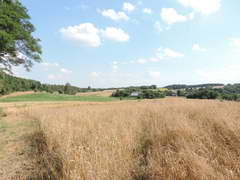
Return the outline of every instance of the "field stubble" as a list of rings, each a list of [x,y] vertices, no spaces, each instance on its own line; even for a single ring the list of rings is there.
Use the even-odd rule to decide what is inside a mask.
[[[62,176],[55,179],[72,180],[151,180],[194,179],[198,180],[215,179],[222,180],[227,179],[231,180],[240,179],[240,104],[233,102],[224,102],[201,100],[189,100],[174,98],[170,99],[156,100],[130,101],[103,103],[68,104],[59,106],[54,104],[50,107],[33,107],[28,109],[28,115],[40,121],[41,128],[47,147],[47,152],[51,154],[54,153],[58,155],[60,166],[53,165],[52,171],[57,171],[49,174],[57,174]],[[54,164],[51,158],[46,160],[48,165]],[[45,151],[41,151],[44,157]]]

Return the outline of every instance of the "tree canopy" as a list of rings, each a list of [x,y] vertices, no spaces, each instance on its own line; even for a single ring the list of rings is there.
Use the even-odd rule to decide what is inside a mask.
[[[40,53],[41,55],[41,48],[39,44],[40,39],[34,38],[32,34],[35,30],[34,26],[30,23],[30,16],[29,16],[26,8],[17,0],[0,0],[0,68],[7,71],[11,72],[12,66],[23,65],[26,70],[30,70],[34,62],[40,62],[41,60]]]

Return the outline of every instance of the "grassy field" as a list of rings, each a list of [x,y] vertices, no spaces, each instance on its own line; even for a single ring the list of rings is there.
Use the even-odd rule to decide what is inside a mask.
[[[35,174],[31,176],[39,180],[56,179],[67,180],[71,179],[90,180],[173,180],[213,180],[240,180],[240,103],[234,102],[225,102],[206,100],[190,100],[178,98],[167,98],[159,100],[126,101],[104,102],[62,102],[56,103],[32,104],[24,106],[8,106],[7,112],[13,113],[10,119],[18,118],[17,124],[24,125],[27,119],[32,119],[39,122],[40,126],[33,134],[32,141],[34,145],[32,161],[24,164],[31,164]]]
[[[48,101],[46,102],[53,101],[79,101],[98,102],[107,102],[116,100],[116,98],[99,96],[79,96],[63,95],[43,93],[32,93],[34,94],[29,94],[17,96],[12,96],[1,98],[0,97],[0,102],[39,102]]]
[[[32,174],[36,174],[31,172],[34,168],[32,165],[32,158],[30,155],[31,150],[31,146],[29,143],[29,137],[37,130],[35,122],[25,114],[25,110],[13,108],[14,109],[6,109],[5,107],[3,111],[0,106],[0,180],[26,180],[26,177]]]

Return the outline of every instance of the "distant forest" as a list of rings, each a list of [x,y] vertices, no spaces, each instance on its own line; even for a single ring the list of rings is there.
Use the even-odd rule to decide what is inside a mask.
[[[224,86],[224,84],[216,83],[210,83],[208,84],[203,84],[193,85],[177,84],[173,85],[165,86],[165,88],[174,90],[183,89],[199,88],[208,88],[218,86]]]
[[[73,95],[79,92],[95,91],[99,91],[102,89],[91,89],[91,87],[85,88],[81,88],[74,86],[73,86],[68,83],[67,83],[64,85],[58,85],[42,84],[42,83],[38,81],[21,78],[13,76],[3,72],[0,72],[0,95],[5,95],[13,92],[24,91],[43,91],[51,93],[56,92],[60,94],[66,94]]]

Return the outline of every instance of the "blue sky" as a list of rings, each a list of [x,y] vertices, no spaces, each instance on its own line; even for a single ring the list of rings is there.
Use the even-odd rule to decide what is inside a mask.
[[[27,7],[32,18],[32,22],[36,28],[35,36],[41,39],[41,44],[43,49],[42,64],[36,64],[31,72],[26,72],[21,68],[14,68],[15,75],[53,84],[63,84],[67,82],[80,87],[117,87],[135,85],[149,85],[154,84],[161,86],[178,83],[192,84],[217,82],[222,83],[238,83],[240,78],[240,26],[239,21],[240,3],[236,0],[165,0],[161,1],[153,0],[121,0],[115,1],[103,0],[99,1],[95,0],[56,0],[46,1],[22,0],[23,4]]]

